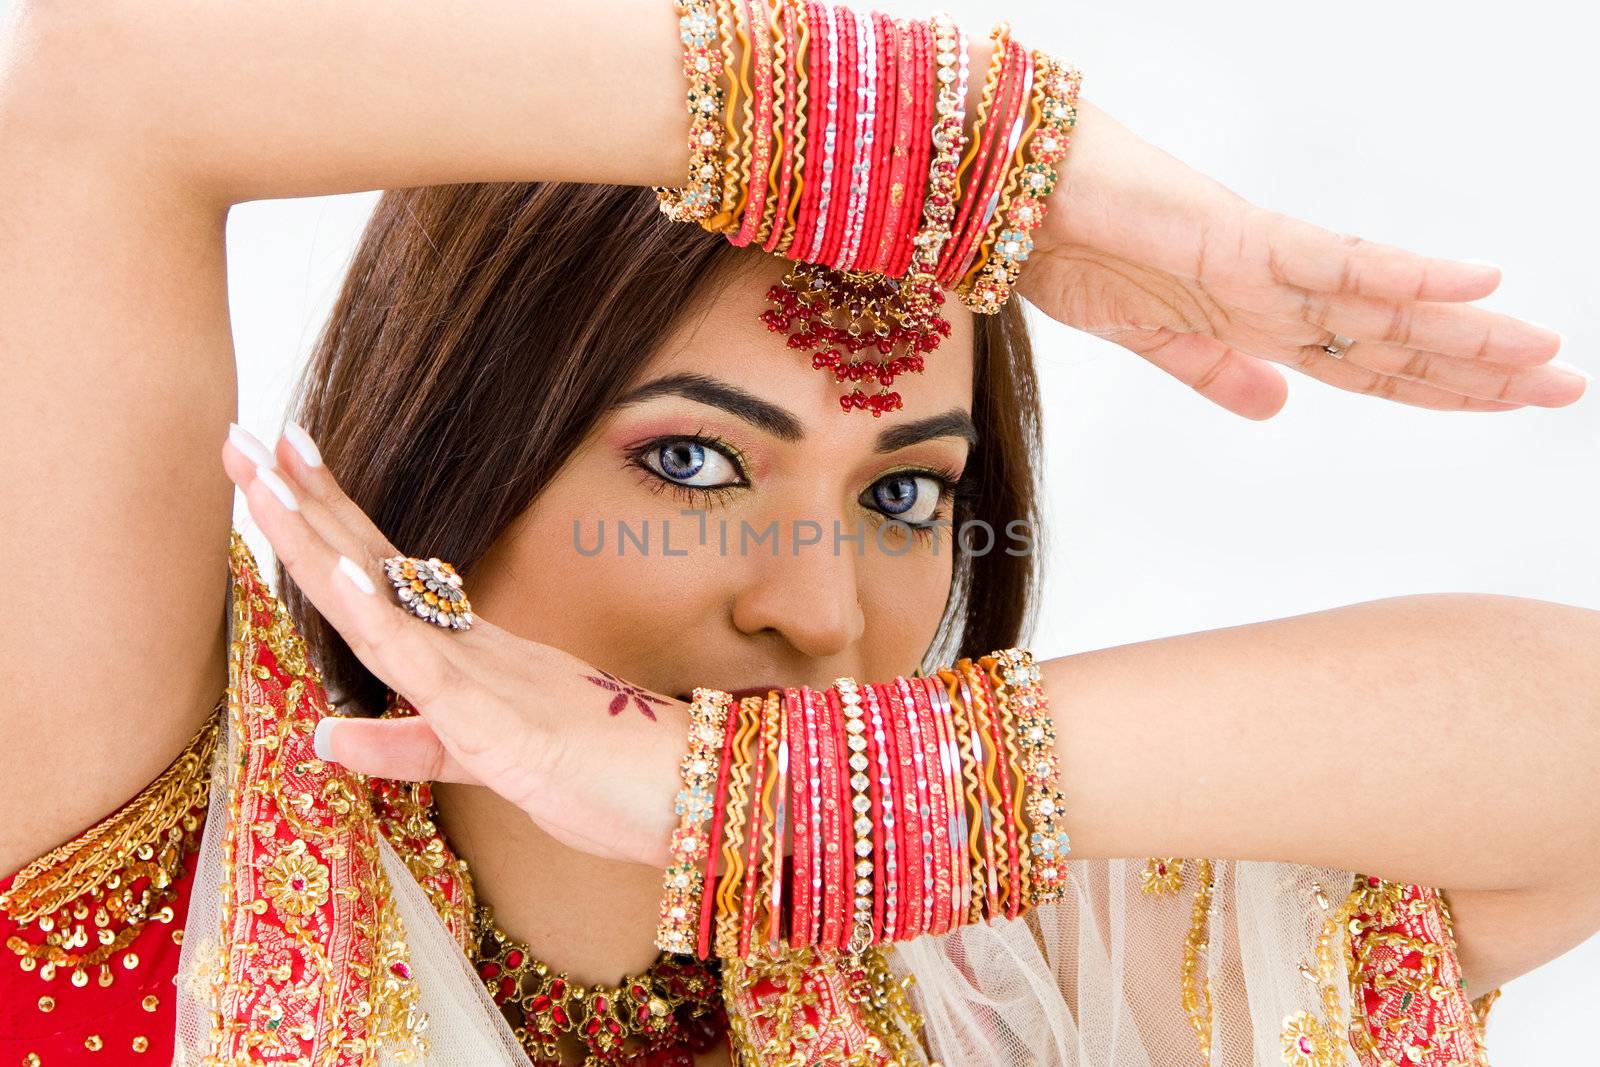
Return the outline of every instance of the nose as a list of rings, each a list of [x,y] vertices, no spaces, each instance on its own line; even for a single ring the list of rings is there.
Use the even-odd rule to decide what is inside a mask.
[[[819,659],[841,655],[864,635],[865,620],[860,601],[854,544],[835,541],[829,531],[820,532],[802,523],[783,530],[775,551],[765,546],[748,554],[732,606],[733,624],[741,633],[752,635],[775,633],[805,657]]]

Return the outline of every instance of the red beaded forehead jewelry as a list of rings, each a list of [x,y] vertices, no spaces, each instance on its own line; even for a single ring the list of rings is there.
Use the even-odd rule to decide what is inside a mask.
[[[1003,307],[1029,250],[1076,119],[1079,72],[1012,41],[1005,23],[995,29],[981,102],[967,123],[969,60],[966,34],[946,15],[922,21],[859,13],[810,0],[771,0],[770,7],[745,0],[678,0],[692,130],[690,178],[682,189],[658,189],[664,213],[794,261],[783,280],[769,289],[761,321],[848,390],[839,397],[841,409],[881,415],[904,408],[900,394],[891,387],[900,374],[916,373],[952,330],[943,313],[946,285],[976,314],[994,314]]]
[[[924,354],[934,351],[951,332],[951,323],[939,312],[945,301],[944,293],[929,281],[898,282],[881,274],[841,270],[801,263],[767,291],[770,307],[759,316],[772,332],[786,333],[789,347],[811,354],[812,367],[830,372],[839,383],[875,383],[879,390],[870,394],[858,387],[839,398],[842,410],[863,409],[877,417],[904,406],[899,393],[888,388],[899,374],[924,370]]]

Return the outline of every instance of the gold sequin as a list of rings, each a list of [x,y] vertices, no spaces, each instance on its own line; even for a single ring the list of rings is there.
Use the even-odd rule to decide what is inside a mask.
[[[148,1038],[142,1036],[135,1036],[132,1040],[132,1050],[137,1053],[143,1053],[147,1051],[149,1046]]]
[[[40,1067],[42,1061],[38,1054],[30,1052],[25,1056],[23,1061],[24,1067]]]
[[[38,1004],[38,1008],[40,1012],[47,1013],[53,1011],[56,1005],[53,997],[47,995],[39,997]]]
[[[87,1050],[94,1052],[100,1051],[103,1047],[103,1042],[100,1036],[96,1034],[91,1034],[84,1040],[84,1045]]]
[[[147,1012],[156,1012],[159,1006],[159,999],[154,994],[145,996],[141,1002],[141,1007]]]
[[[123,958],[123,964],[125,969],[132,970],[138,966],[139,958],[134,952],[127,952]]]
[[[192,813],[208,803],[209,767],[221,724],[221,701],[217,709],[168,768],[132,800],[95,825],[21,870],[0,898],[0,908],[23,932],[32,929],[46,935],[41,941],[13,935],[4,941],[25,972],[36,969],[43,980],[53,979],[57,967],[71,970],[72,985],[86,987],[90,970],[128,947],[140,934],[148,917],[166,907],[177,891],[177,880],[198,843],[198,821]],[[102,986],[111,984],[108,971],[98,978]]]

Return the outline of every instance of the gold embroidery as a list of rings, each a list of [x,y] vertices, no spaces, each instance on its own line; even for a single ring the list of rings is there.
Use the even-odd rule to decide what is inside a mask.
[[[879,1067],[919,1062],[924,1058],[915,1045],[924,1022],[912,1006],[907,991],[913,983],[912,975],[898,980],[891,973],[883,947],[871,945],[858,955],[821,955],[811,949],[786,950],[780,955],[723,961],[722,989],[728,1012],[730,1045],[736,1067],[762,1067],[769,1064],[843,1065],[847,1067]]]
[[[328,709],[320,677],[286,609],[264,584],[244,540],[234,530],[230,544],[232,583],[228,706],[236,750],[229,762],[228,827],[222,843],[221,930],[193,932],[210,940],[200,948],[196,979],[213,1016],[208,1063],[314,1062],[321,1067],[370,1067],[381,1048],[403,1064],[427,1049],[404,937],[379,859],[377,821],[366,803],[358,803],[359,785],[355,775],[316,759],[310,745],[315,723]]]
[[[1342,1062],[1335,1049],[1334,1039],[1318,1018],[1309,1012],[1301,1010],[1285,1018],[1281,1037],[1282,1043],[1282,1062],[1290,1067],[1337,1067]]]
[[[99,985],[112,984],[108,962],[137,938],[149,920],[170,921],[176,883],[196,845],[208,792],[208,769],[219,731],[220,714],[214,713],[163,773],[132,800],[94,826],[19,871],[7,892],[0,895],[0,908],[22,929],[34,928],[46,935],[42,944],[14,934],[5,943],[20,958],[22,968],[50,981],[59,969],[71,969],[72,984],[87,986],[90,968],[99,968]],[[137,957],[129,952],[122,961],[130,969],[137,965]]]
[[[1200,982],[1201,956],[1209,947],[1209,912],[1215,885],[1212,860],[1200,858],[1197,862],[1198,885],[1195,891],[1190,927],[1184,943],[1180,975],[1182,1004],[1197,1037],[1202,1063],[1210,1063],[1212,1051],[1212,988],[1209,974]]]
[[[304,841],[295,840],[266,867],[263,887],[268,897],[281,914],[289,918],[298,918],[311,914],[327,903],[329,894],[329,873],[326,867],[308,854]]]
[[[1148,857],[1145,868],[1141,873],[1141,891],[1148,895],[1160,896],[1179,892],[1182,887],[1185,860],[1181,858],[1165,857]]]

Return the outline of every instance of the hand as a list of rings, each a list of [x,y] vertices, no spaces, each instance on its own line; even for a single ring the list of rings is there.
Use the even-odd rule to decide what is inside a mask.
[[[1465,303],[1491,294],[1500,282],[1498,267],[1433,258],[1330,231],[1253,205],[1139,137],[1083,101],[1063,174],[1019,282],[1019,291],[1049,316],[1127,347],[1235,414],[1263,420],[1280,410],[1287,396],[1285,380],[1268,362],[1282,363],[1341,388],[1424,407],[1484,411],[1570,404],[1584,392],[1584,376],[1546,364],[1561,346],[1559,333]],[[1357,342],[1338,359],[1322,350],[1336,332]]]
[[[224,466],[248,502],[251,514],[295,583],[369,670],[417,708],[421,717],[395,719],[329,718],[318,728],[318,754],[361,773],[391,778],[476,784],[493,789],[567,846],[598,856],[667,867],[669,839],[676,824],[672,809],[687,732],[687,705],[646,693],[654,717],[607,715],[604,710],[617,693],[592,681],[603,673],[553,648],[522,639],[479,617],[467,631],[448,631],[412,616],[394,598],[379,561],[398,552],[340,488],[301,429],[292,425],[273,453],[242,429],[233,428],[223,450]]]

